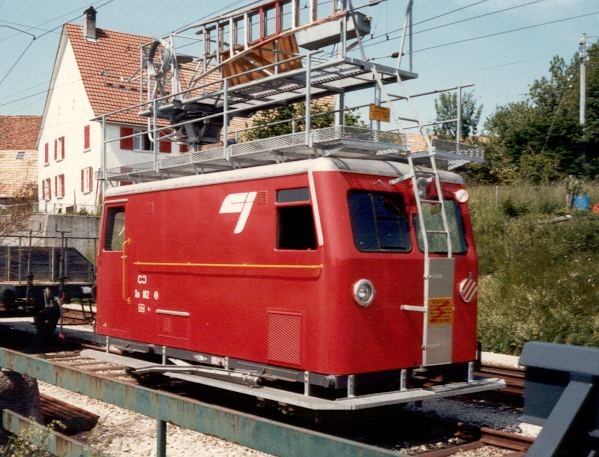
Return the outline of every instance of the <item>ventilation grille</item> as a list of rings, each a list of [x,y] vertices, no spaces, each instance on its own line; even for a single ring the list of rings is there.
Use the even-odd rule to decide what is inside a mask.
[[[255,203],[258,205],[265,205],[268,203],[267,192],[268,191],[258,191],[255,199]]]
[[[297,365],[301,365],[301,356],[302,314],[290,313],[268,312],[268,357],[269,361]]]

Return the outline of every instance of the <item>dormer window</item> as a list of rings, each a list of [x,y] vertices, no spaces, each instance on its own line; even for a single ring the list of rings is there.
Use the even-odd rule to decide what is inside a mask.
[[[17,160],[24,160],[25,156],[25,151],[18,151],[15,158]]]

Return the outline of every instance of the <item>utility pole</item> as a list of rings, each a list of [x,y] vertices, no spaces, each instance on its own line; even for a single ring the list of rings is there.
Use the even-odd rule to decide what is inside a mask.
[[[579,53],[580,75],[580,97],[579,106],[580,117],[579,121],[580,125],[584,127],[585,123],[586,111],[586,72],[587,50],[587,38],[586,33],[583,33],[580,39],[579,44]]]

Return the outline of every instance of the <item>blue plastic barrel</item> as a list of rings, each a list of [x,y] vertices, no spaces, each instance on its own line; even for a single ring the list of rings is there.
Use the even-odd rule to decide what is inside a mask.
[[[589,195],[575,195],[573,198],[572,204],[575,209],[583,211],[589,211],[591,206],[590,197]]]

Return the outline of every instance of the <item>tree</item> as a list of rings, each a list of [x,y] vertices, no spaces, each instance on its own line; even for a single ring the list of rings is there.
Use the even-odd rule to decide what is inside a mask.
[[[305,103],[298,103],[265,111],[255,116],[253,123],[254,129],[248,131],[245,136],[246,141],[288,134],[305,130]],[[313,103],[311,106],[311,125],[313,129],[329,127],[334,125],[334,113],[328,105]],[[345,114],[345,125],[350,126],[365,126],[359,116],[348,110]]]
[[[531,83],[527,99],[521,102],[511,103],[499,108],[487,121],[485,126],[489,139],[487,149],[503,159],[502,166],[517,170],[520,177],[541,181],[560,178],[569,175],[591,178],[599,177],[599,45],[596,43],[589,48],[587,67],[587,120],[584,128],[579,125],[579,63],[576,55],[568,65],[563,58],[556,56],[550,62],[548,75],[540,78]],[[550,164],[555,164],[555,169],[549,173]],[[495,175],[501,175],[499,171],[495,169]]]
[[[457,126],[457,122],[443,122],[444,121],[450,121],[457,118],[458,111],[457,92],[446,93],[440,93],[438,100],[435,100],[434,105],[437,117],[436,118],[437,122],[442,122],[434,128],[435,135],[443,139],[452,139],[456,138]],[[478,104],[473,92],[463,92],[461,99],[461,138],[465,138],[474,137],[477,133],[478,125],[480,121],[483,106]]]
[[[29,182],[24,184],[16,191],[12,200],[11,204],[0,208],[0,242],[7,236],[27,229],[29,218],[32,215],[33,207],[37,201],[37,184],[34,182]]]

